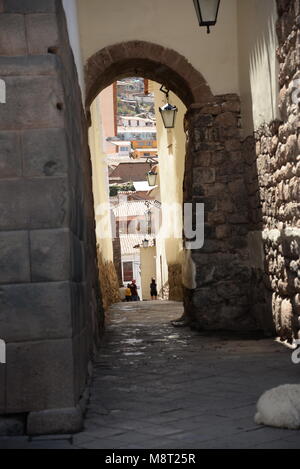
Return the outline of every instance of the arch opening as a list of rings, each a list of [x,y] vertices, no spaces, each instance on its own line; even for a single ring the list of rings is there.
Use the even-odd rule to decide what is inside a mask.
[[[232,94],[214,96],[202,75],[182,56],[176,52],[158,45],[141,41],[132,41],[107,47],[93,55],[88,61],[86,67],[86,107],[90,119],[90,106],[100,91],[118,79],[134,76],[141,76],[163,84],[168,87],[180,98],[188,110],[184,117],[184,156],[185,166],[183,179],[182,204],[192,204],[193,211],[197,204],[205,204],[205,218],[203,222],[205,241],[204,247],[191,250],[183,249],[182,271],[183,295],[185,308],[184,319],[197,328],[212,330],[260,330],[262,326],[251,307],[251,300],[249,292],[250,272],[248,261],[247,235],[248,231],[248,211],[244,180],[244,167],[240,164],[241,154],[240,123],[241,113],[239,96]],[[229,287],[233,292],[229,299],[223,294]],[[218,286],[217,301],[210,301]],[[241,281],[240,272],[244,272],[247,283]]]
[[[94,178],[94,188],[97,238],[99,242],[100,257],[107,249],[101,239],[103,220],[98,215],[97,204],[109,206],[113,216],[113,258],[119,281],[122,288],[126,287],[130,278],[137,279],[141,300],[149,300],[151,278],[156,278],[158,298],[168,300],[183,301],[181,276],[183,251],[182,240],[182,212],[186,138],[183,125],[186,107],[177,95],[170,93],[170,100],[178,109],[175,128],[170,131],[164,128],[158,108],[164,105],[165,96],[160,92],[161,84],[140,76],[140,78],[132,77],[112,83],[97,96],[91,105],[90,143]],[[147,173],[150,169],[150,161],[157,174],[155,187],[148,186]],[[143,248],[143,240],[149,236],[149,247]],[[134,88],[136,82],[139,89],[124,91],[124,87]],[[100,168],[100,161],[106,161],[107,167]],[[108,190],[105,195],[103,188],[109,183]],[[107,256],[107,260],[112,261],[111,252]],[[99,178],[101,171],[104,175],[104,180]],[[175,218],[178,226],[174,233]],[[99,139],[102,143],[102,151],[99,147]],[[132,110],[132,101],[136,102]],[[126,151],[129,143],[130,151]]]
[[[211,91],[204,78],[182,55],[175,51],[153,43],[142,41],[129,41],[104,48],[93,55],[87,62],[85,69],[86,91],[86,109],[89,125],[92,125],[91,106],[102,91],[118,80],[131,77],[142,77],[165,86],[178,97],[184,109],[180,118],[181,136],[182,141],[180,158],[182,162],[179,180],[175,183],[177,192],[179,187],[181,205],[178,214],[182,213],[182,205],[184,201],[183,183],[185,163],[187,159],[186,148],[187,143],[184,128],[184,115],[191,105],[210,102],[214,99]],[[181,276],[182,272],[182,260],[181,263],[172,265],[167,269],[175,283],[180,281],[180,288],[182,292]],[[170,156],[171,139],[167,135],[166,140],[166,153]],[[182,247],[182,228],[180,234],[180,242]],[[181,301],[184,295],[181,293]],[[184,258],[183,251],[181,257]],[[159,273],[161,277],[164,275]]]

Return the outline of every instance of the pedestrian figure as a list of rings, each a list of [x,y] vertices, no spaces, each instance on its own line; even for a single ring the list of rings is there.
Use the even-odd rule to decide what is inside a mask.
[[[133,301],[132,300],[132,296],[131,287],[130,289],[131,285],[129,284],[128,284],[126,289],[125,292],[126,301],[129,302]]]
[[[153,278],[152,277],[152,281],[150,285],[150,293],[152,301],[155,300],[157,300],[158,295],[157,288],[156,280]]]
[[[132,301],[137,302],[139,299],[137,288],[136,281],[134,280],[132,280],[132,282],[130,286],[131,291]]]
[[[127,286],[123,285],[119,288],[120,298],[122,302],[125,302],[126,300],[126,287]]]

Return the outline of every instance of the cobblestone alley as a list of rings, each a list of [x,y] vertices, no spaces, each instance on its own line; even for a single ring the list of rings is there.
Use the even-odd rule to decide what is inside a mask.
[[[254,424],[255,405],[262,392],[277,385],[298,382],[299,369],[292,364],[289,350],[270,339],[256,340],[231,338],[224,336],[210,336],[185,328],[175,329],[170,322],[180,316],[182,308],[179,303],[146,302],[114,305],[110,311],[106,333],[95,364],[90,402],[83,432],[74,436],[52,436],[29,439],[25,437],[1,439],[0,448],[122,449],[255,448],[300,448],[300,432],[260,427]]]

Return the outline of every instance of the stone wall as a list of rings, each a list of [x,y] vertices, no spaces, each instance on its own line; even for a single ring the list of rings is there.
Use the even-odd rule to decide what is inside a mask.
[[[185,289],[185,302],[186,312],[195,327],[202,329],[218,330],[218,329],[255,331],[263,328],[263,312],[253,309],[252,296],[250,288],[253,274],[249,261],[249,254],[247,238],[249,230],[248,197],[245,183],[246,175],[245,164],[242,154],[240,131],[240,102],[236,95],[217,96],[207,105],[192,105],[186,116],[186,128],[188,138],[185,181],[184,186],[184,202],[205,204],[205,243],[203,249],[191,250],[191,256],[196,268],[196,287],[191,290]]]
[[[258,176],[259,168],[257,164],[256,147],[256,140],[253,135],[246,138],[242,143],[242,154],[245,166],[245,185],[247,192],[248,203],[249,231],[247,236],[249,253],[249,266],[251,269],[251,279],[249,287],[252,298],[252,313],[261,317],[262,325],[265,332],[269,334],[275,334],[272,311],[272,302],[270,292],[267,287],[266,276],[265,258],[262,233],[263,228],[261,192]]]
[[[246,184],[248,196],[250,262],[254,260],[252,267],[253,280],[251,288],[255,307],[263,311],[268,327],[272,326],[281,339],[291,341],[300,336],[300,287],[300,266],[299,262],[300,236],[300,204],[299,160],[300,146],[299,133],[300,121],[299,117],[300,59],[300,1],[277,1],[279,17],[277,27],[279,46],[277,53],[280,66],[279,75],[280,94],[279,99],[280,119],[263,125],[256,131],[253,137],[249,137],[242,143],[243,155],[246,166]],[[262,250],[262,256],[258,253]]]
[[[168,299],[171,301],[183,301],[183,296],[182,273],[182,265],[180,264],[169,264],[168,267],[168,280],[169,290]]]
[[[279,42],[278,55],[280,66],[279,82],[281,119],[261,126],[254,135],[241,142],[239,130],[239,105],[237,97],[231,96],[218,97],[206,106],[192,106],[187,115],[186,128],[188,137],[185,184],[185,202],[203,202],[206,208],[205,229],[205,244],[203,249],[192,251],[191,256],[197,271],[194,289],[185,289],[185,310],[195,327],[205,329],[261,329],[268,333],[278,333],[282,339],[291,341],[300,336],[300,216],[299,152],[300,148],[299,126],[300,48],[300,1],[277,0],[279,17],[277,28]]]
[[[30,1],[0,0],[0,75],[7,85],[7,104],[0,104],[0,337],[7,342],[7,365],[0,367],[0,413],[29,413],[28,429],[31,433],[53,431],[76,431],[81,424],[81,411],[77,406],[86,386],[88,362],[92,357],[94,345],[98,340],[103,318],[98,278],[90,163],[85,116],[83,112],[75,65],[69,44],[64,14],[60,1],[48,0]],[[41,411],[60,408],[61,422],[66,407],[64,428],[53,428],[52,412],[44,415]]]
[[[252,213],[256,220],[252,219],[252,225],[263,232],[263,237],[265,260],[265,272],[264,283],[266,291],[266,308],[271,308],[273,315],[273,321],[278,335],[284,340],[291,341],[300,336],[300,265],[299,261],[300,245],[300,183],[299,179],[300,173],[299,161],[300,147],[299,133],[300,121],[299,117],[300,55],[300,1],[277,1],[279,17],[277,28],[279,46],[277,54],[280,66],[279,81],[280,89],[279,106],[281,115],[279,120],[264,124],[255,132],[255,146],[256,168],[259,191],[253,186],[253,193],[249,194],[251,198]]]
[[[277,333],[283,339],[291,340],[297,335],[299,328],[297,313],[297,298],[299,278],[299,215],[299,168],[297,169],[297,138],[293,133],[286,133],[287,127],[285,123],[275,122],[269,125],[262,126],[257,133],[257,162],[262,212],[263,236],[265,259],[265,269],[266,273],[265,282],[273,312],[273,318]]]

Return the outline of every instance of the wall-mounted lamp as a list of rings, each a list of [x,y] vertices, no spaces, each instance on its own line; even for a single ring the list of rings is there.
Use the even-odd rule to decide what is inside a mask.
[[[193,0],[197,15],[200,27],[207,27],[207,33],[210,34],[210,27],[216,25],[217,21],[220,4],[220,0]]]
[[[157,172],[152,169],[153,166],[158,164],[157,163],[155,160],[155,163],[152,159],[148,158],[146,162],[150,164],[150,170],[147,174],[148,185],[151,187],[153,187],[157,185],[157,176],[158,176]]]
[[[145,239],[144,239],[142,243],[142,247],[144,248],[148,248],[149,246],[149,240]]]
[[[147,173],[148,185],[151,187],[153,187],[157,185],[157,173],[151,170]]]
[[[167,104],[164,106],[159,108],[163,121],[164,125],[166,129],[174,128],[175,127],[175,123],[176,117],[178,111],[177,107],[170,104],[169,101],[169,90],[164,88],[163,84],[160,89],[160,91],[164,93],[166,96],[167,100]]]

